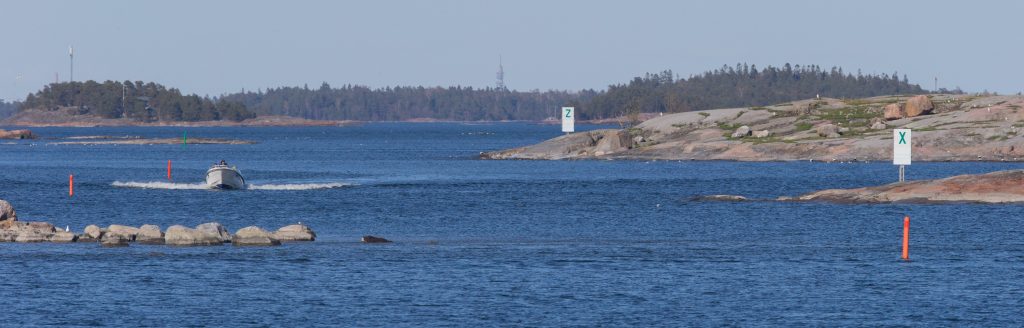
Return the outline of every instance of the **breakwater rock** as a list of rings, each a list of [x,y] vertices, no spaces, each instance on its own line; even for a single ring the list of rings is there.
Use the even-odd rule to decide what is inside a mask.
[[[14,214],[14,208],[7,202],[0,199],[0,238],[0,242],[19,242],[26,243],[41,242],[70,243],[74,242],[83,243],[87,242],[98,243],[105,247],[124,247],[134,243],[139,244],[181,246],[212,246],[230,243],[237,246],[278,246],[283,242],[306,241],[314,241],[317,234],[309,227],[300,223],[285,226],[273,232],[255,226],[245,227],[231,234],[227,228],[216,222],[204,223],[192,228],[180,225],[174,225],[161,232],[159,226],[147,224],[140,227],[121,225],[110,225],[105,228],[90,224],[80,233],[55,228],[53,224],[45,222],[19,221]]]

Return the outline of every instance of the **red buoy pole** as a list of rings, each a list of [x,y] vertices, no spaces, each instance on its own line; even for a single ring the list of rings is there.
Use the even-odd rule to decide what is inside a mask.
[[[172,181],[171,170],[172,167],[171,160],[168,160],[167,165],[167,177],[168,181]]]
[[[70,174],[69,177],[69,197],[73,197],[74,193],[74,179],[73,174]]]
[[[909,238],[910,220],[909,216],[905,216],[904,220],[903,229],[902,257],[900,257],[904,260],[909,260]]]

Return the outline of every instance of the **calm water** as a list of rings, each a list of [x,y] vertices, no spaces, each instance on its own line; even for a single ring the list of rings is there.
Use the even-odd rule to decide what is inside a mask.
[[[219,221],[233,231],[252,224],[274,229],[300,220],[318,231],[317,242],[269,248],[143,246],[104,250],[95,244],[0,244],[0,297],[5,303],[0,325],[219,326],[414,326],[775,325],[953,325],[1018,326],[1024,315],[1024,207],[983,205],[847,205],[758,201],[742,203],[692,202],[692,195],[727,193],[764,199],[821,189],[881,184],[896,179],[896,169],[888,163],[867,164],[597,161],[477,161],[478,152],[530,144],[558,135],[558,127],[508,123],[487,125],[382,123],[340,128],[34,128],[41,136],[101,135],[161,137],[216,137],[256,140],[256,145],[195,145],[115,146],[47,145],[49,139],[0,143],[0,198],[13,202],[21,219],[48,221],[80,231],[88,224],[168,225]],[[222,192],[196,189],[208,165],[222,158],[239,167],[255,189]],[[1006,163],[920,163],[908,168],[908,179],[918,179],[1022,167]],[[912,216],[911,263],[898,261],[903,214]],[[388,246],[357,243],[363,234],[381,235],[397,242]],[[67,177],[75,174],[76,197],[67,197]],[[174,161],[174,183],[166,183],[166,160]]]

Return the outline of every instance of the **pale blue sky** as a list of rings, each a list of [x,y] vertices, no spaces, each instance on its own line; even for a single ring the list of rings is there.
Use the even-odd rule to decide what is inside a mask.
[[[499,54],[503,57],[508,87],[519,90],[603,88],[644,73],[670,69],[684,76],[739,62],[778,66],[787,62],[880,73],[898,71],[929,90],[936,75],[942,88],[959,86],[969,91],[1019,92],[1024,89],[1019,59],[1024,48],[1019,20],[1024,8],[1023,2],[861,1],[531,1],[67,1],[3,1],[0,8],[0,99],[18,99],[52,81],[56,72],[62,80],[68,79],[68,44],[75,46],[75,79],[153,81],[203,95],[281,86],[361,84],[376,87],[392,85],[493,86]]]

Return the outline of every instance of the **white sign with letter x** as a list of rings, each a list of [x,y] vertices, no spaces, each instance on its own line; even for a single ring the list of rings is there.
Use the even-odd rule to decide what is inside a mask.
[[[911,129],[893,129],[893,165],[911,165],[912,150],[911,145]]]

